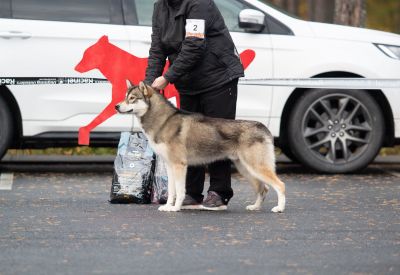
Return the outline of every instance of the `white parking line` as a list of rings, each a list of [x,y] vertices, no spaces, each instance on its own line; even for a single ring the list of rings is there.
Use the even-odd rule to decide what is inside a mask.
[[[13,178],[13,173],[4,173],[0,174],[0,190],[12,190]]]

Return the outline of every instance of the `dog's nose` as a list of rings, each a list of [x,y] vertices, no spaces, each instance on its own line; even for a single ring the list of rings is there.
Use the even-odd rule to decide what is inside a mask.
[[[119,104],[115,106],[115,108],[118,112],[119,111],[120,105]]]

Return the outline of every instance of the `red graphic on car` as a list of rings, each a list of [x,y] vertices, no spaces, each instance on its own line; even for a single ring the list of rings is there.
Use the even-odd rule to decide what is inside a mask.
[[[145,71],[147,67],[148,58],[141,58],[131,54],[110,43],[107,36],[102,36],[97,42],[85,50],[82,60],[76,65],[75,70],[81,73],[87,72],[97,68],[112,85],[112,98],[110,103],[87,125],[79,129],[78,145],[89,145],[90,139],[90,132],[99,125],[111,117],[116,114],[115,105],[124,99],[126,94],[127,88],[126,79],[136,85],[145,78]],[[255,58],[255,52],[252,50],[245,50],[240,55],[244,69],[248,67]],[[176,98],[177,105],[179,108],[179,95],[174,85],[170,84],[164,89],[163,93],[166,98]],[[169,62],[167,61],[164,72],[169,68]]]

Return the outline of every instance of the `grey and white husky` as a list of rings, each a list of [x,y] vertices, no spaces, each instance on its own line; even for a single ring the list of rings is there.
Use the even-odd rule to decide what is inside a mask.
[[[224,159],[231,159],[239,171],[253,186],[257,194],[257,198],[254,204],[247,206],[247,210],[259,210],[270,185],[278,193],[278,205],[272,208],[272,212],[283,212],[285,208],[285,185],[277,176],[275,172],[275,160],[273,138],[270,132],[263,124],[253,121],[219,119],[207,117],[201,114],[184,112],[176,108],[160,94],[142,82],[137,86],[129,85],[125,100],[114,107],[120,113],[130,113],[136,116],[155,153],[164,159],[167,167],[168,181],[168,196],[167,203],[159,208],[160,211],[180,211],[185,195],[185,186],[186,174],[188,165],[202,165]]]

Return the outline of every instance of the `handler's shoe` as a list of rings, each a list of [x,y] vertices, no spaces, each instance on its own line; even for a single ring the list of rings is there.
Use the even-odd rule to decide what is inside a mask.
[[[203,202],[202,208],[203,210],[218,211],[225,210],[227,209],[227,205],[223,202],[222,198],[217,193],[213,191],[209,191],[207,197]]]
[[[183,201],[181,209],[184,210],[199,210],[203,209],[202,204],[197,201],[189,195],[186,194],[185,197],[184,201]]]

